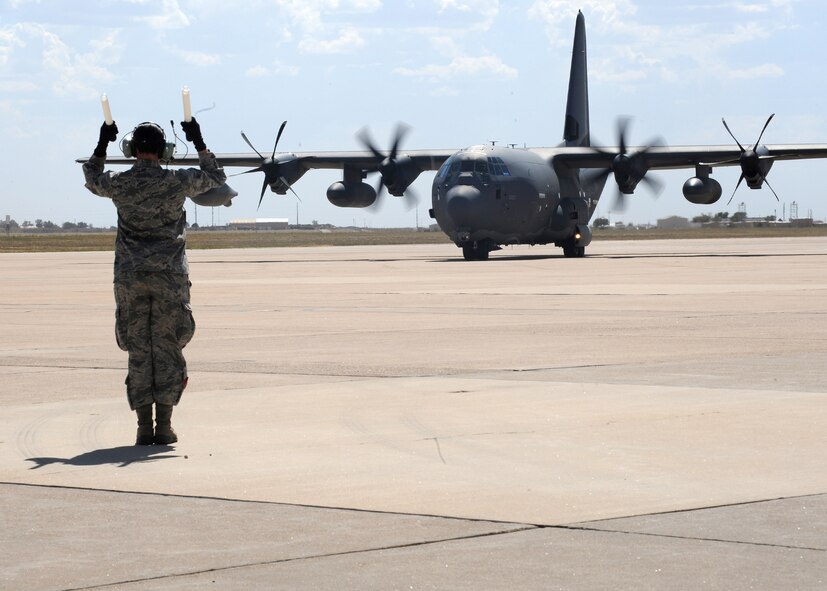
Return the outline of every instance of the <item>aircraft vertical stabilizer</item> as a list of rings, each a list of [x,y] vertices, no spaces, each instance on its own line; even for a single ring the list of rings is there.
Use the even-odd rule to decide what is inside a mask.
[[[563,138],[567,147],[590,146],[588,89],[585,19],[582,12],[578,12],[576,22],[569,82],[567,104]]]

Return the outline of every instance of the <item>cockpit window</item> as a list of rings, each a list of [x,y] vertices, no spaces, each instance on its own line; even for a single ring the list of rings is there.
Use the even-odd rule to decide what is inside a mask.
[[[488,164],[486,160],[479,160],[474,159],[470,160],[463,160],[461,163],[461,172],[475,172],[481,174],[489,174],[489,168]]]
[[[438,177],[442,178],[454,175],[460,172],[470,172],[485,175],[491,175],[510,176],[510,172],[500,157],[490,157],[486,160],[482,159],[461,159],[452,157],[444,162],[437,173]]]
[[[453,158],[448,158],[442,165],[437,173],[437,177],[445,177],[448,173],[451,167],[453,162]]]
[[[489,167],[491,174],[498,176],[511,176],[508,167],[500,157],[489,157],[488,160]]]
[[[447,159],[440,168],[436,175],[439,177],[448,177],[457,174],[460,170],[463,164],[461,160],[453,156]],[[461,170],[465,170],[464,166]]]

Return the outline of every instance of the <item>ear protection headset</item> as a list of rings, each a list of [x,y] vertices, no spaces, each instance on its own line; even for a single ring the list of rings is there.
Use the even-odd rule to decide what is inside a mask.
[[[175,144],[166,142],[166,137],[164,131],[158,124],[150,122],[143,122],[134,128],[130,134],[121,141],[121,150],[126,158],[137,157],[138,152],[156,153],[160,159],[166,161],[171,160],[175,150]]]

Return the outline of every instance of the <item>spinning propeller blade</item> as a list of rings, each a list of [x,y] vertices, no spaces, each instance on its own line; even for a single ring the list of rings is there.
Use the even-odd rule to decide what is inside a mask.
[[[377,199],[372,207],[376,211],[380,206],[380,199],[386,187],[393,191],[400,179],[400,172],[398,164],[398,151],[404,137],[410,131],[410,127],[399,122],[394,133],[390,152],[386,156],[377,148],[367,128],[362,128],[357,134],[357,138],[367,150],[373,154],[376,164],[367,172],[380,172],[379,182],[376,188]],[[403,194],[407,208],[410,209],[416,206],[418,199],[416,195],[409,187],[405,187]]]
[[[591,148],[594,153],[613,157],[610,166],[590,173],[584,173],[583,178],[586,185],[604,183],[610,174],[614,174],[617,187],[616,196],[612,211],[624,212],[626,205],[626,195],[632,194],[639,183],[643,182],[652,192],[655,197],[659,196],[664,186],[663,182],[647,175],[649,165],[645,155],[654,147],[663,146],[663,141],[656,138],[635,152],[629,152],[626,138],[631,119],[627,117],[622,117],[617,119],[617,142],[618,148],[616,152],[598,147]]]
[[[242,130],[241,135],[243,139],[247,144],[262,160],[261,164],[257,167],[237,174],[232,176],[257,172],[264,172],[265,175],[261,190],[258,208],[260,208],[267,187],[280,180],[300,201],[298,196],[286,179],[281,171],[281,163],[275,160],[278,144],[285,128],[287,122],[285,120],[279,127],[271,156],[266,158],[258,151]]]
[[[741,174],[734,190],[727,204],[730,204],[742,182],[747,177],[749,183],[760,185],[766,184],[778,201],[780,200],[777,194],[767,179],[767,170],[762,169],[761,164],[762,160],[773,160],[774,156],[761,156],[757,152],[761,139],[769,124],[775,115],[771,114],[765,123],[755,143],[749,148],[744,148],[730,129],[725,119],[722,116],[722,123],[729,134],[738,146],[741,152],[738,159],[741,169]]]

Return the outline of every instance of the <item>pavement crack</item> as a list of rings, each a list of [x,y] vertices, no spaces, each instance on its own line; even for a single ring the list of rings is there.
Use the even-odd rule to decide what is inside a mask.
[[[740,545],[821,552],[827,552],[824,548],[742,540],[649,532],[638,531],[623,529],[611,529],[593,525],[589,526],[586,521],[582,524],[538,526],[549,529],[561,529],[575,531],[586,531],[604,533],[614,533],[626,535],[636,535],[656,537],[667,539],[676,539]],[[811,497],[820,496],[824,493],[762,499],[682,509],[644,514],[638,514],[598,520],[591,523],[604,523],[633,518],[652,517],[690,513],[743,506],[756,505],[792,499],[801,499]]]
[[[277,565],[305,561],[340,557],[428,546],[459,541],[473,540],[513,534],[538,529],[536,526],[522,526],[517,528],[498,531],[436,539],[375,547],[324,553],[231,565],[220,567],[168,574],[80,587],[68,588],[62,591],[86,591],[98,589],[116,588],[123,585],[142,583],[225,572],[241,569]]]
[[[782,549],[811,551],[820,552],[827,552],[827,549],[823,548],[793,545],[730,539],[683,535],[658,533],[627,530],[617,530],[592,527],[562,526],[548,526],[548,529],[563,529],[573,531],[585,531],[603,533],[611,533],[625,535],[634,535],[654,537],[659,538],[718,543]]]
[[[442,453],[440,445],[439,440],[437,437],[430,438],[428,438],[434,441],[439,456],[443,464],[447,464],[447,463]]]

